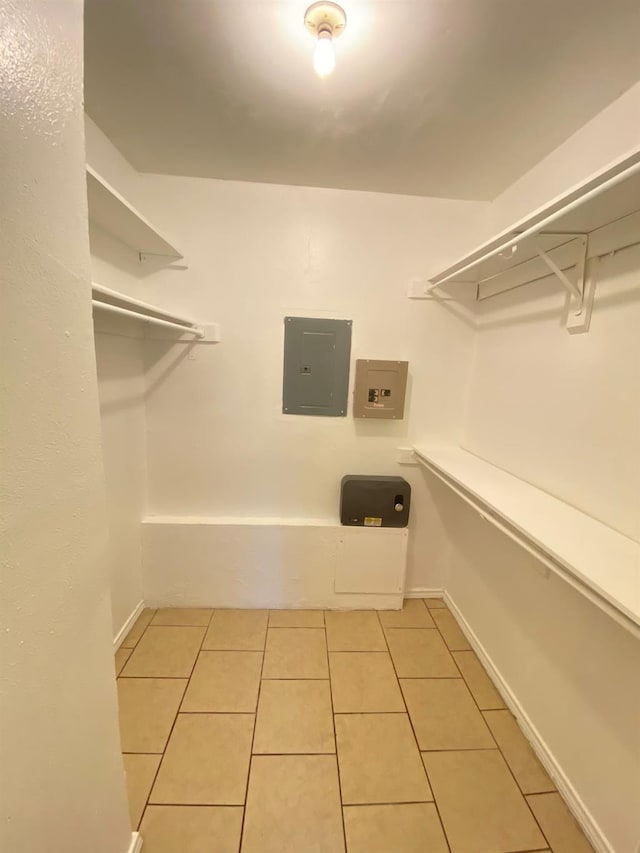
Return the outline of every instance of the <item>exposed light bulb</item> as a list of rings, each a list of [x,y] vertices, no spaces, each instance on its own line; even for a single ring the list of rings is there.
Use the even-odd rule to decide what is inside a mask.
[[[318,38],[314,54],[313,64],[316,72],[320,77],[325,77],[332,73],[335,67],[335,53],[331,33],[327,31],[322,31],[318,34]]]

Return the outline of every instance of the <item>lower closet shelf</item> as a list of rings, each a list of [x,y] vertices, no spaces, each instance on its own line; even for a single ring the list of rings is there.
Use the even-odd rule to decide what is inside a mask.
[[[220,341],[220,332],[217,324],[198,324],[192,320],[159,307],[95,283],[92,283],[92,304],[94,311],[101,311],[130,319],[136,320],[148,326],[164,329],[171,329],[173,333],[189,336],[188,340],[203,343],[214,343]]]
[[[635,635],[640,637],[640,545],[604,524],[547,493],[458,447],[431,447],[418,445],[413,447],[417,460],[506,535],[515,541]]]

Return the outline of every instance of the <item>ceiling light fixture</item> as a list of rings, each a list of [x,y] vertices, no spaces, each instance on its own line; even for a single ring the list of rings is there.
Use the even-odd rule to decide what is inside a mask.
[[[318,76],[325,77],[333,71],[335,66],[335,57],[333,39],[341,35],[346,26],[346,15],[343,9],[335,3],[322,1],[314,3],[307,9],[304,18],[305,25],[317,40],[314,55],[313,65]]]

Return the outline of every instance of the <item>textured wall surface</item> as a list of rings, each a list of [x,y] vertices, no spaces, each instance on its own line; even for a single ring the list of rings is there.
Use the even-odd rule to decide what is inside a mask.
[[[0,160],[2,167],[0,210],[2,391],[3,405],[0,440],[2,478],[2,582],[0,600],[0,731],[0,849],[14,853],[124,853],[131,840],[119,743],[112,654],[110,600],[104,565],[107,539],[90,300],[82,115],[82,2],[4,1],[0,6]]]

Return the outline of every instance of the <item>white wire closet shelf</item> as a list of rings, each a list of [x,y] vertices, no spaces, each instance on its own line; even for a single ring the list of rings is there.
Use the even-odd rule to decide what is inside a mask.
[[[479,301],[553,274],[569,295],[568,329],[585,332],[584,317],[575,319],[593,298],[593,287],[589,287],[586,272],[587,261],[636,244],[640,242],[640,149],[620,159],[588,180],[549,202],[443,270],[431,276],[420,292],[412,292],[412,296],[419,298],[431,295],[434,290],[450,283],[466,284],[474,287]]]
[[[175,246],[159,232],[157,228],[102,177],[88,163],[86,168],[89,221],[99,226],[105,231],[126,245],[138,254],[141,262],[148,256],[166,257],[167,263],[184,257]]]
[[[203,342],[216,342],[220,340],[218,324],[198,324],[191,319],[95,283],[92,283],[92,305],[94,310],[135,320],[150,326],[159,327],[190,336],[195,340]]]
[[[566,503],[456,446],[435,447],[416,445],[413,449],[418,461],[502,532],[534,556],[546,567],[558,575],[636,636],[640,636],[640,545],[634,541]]]

